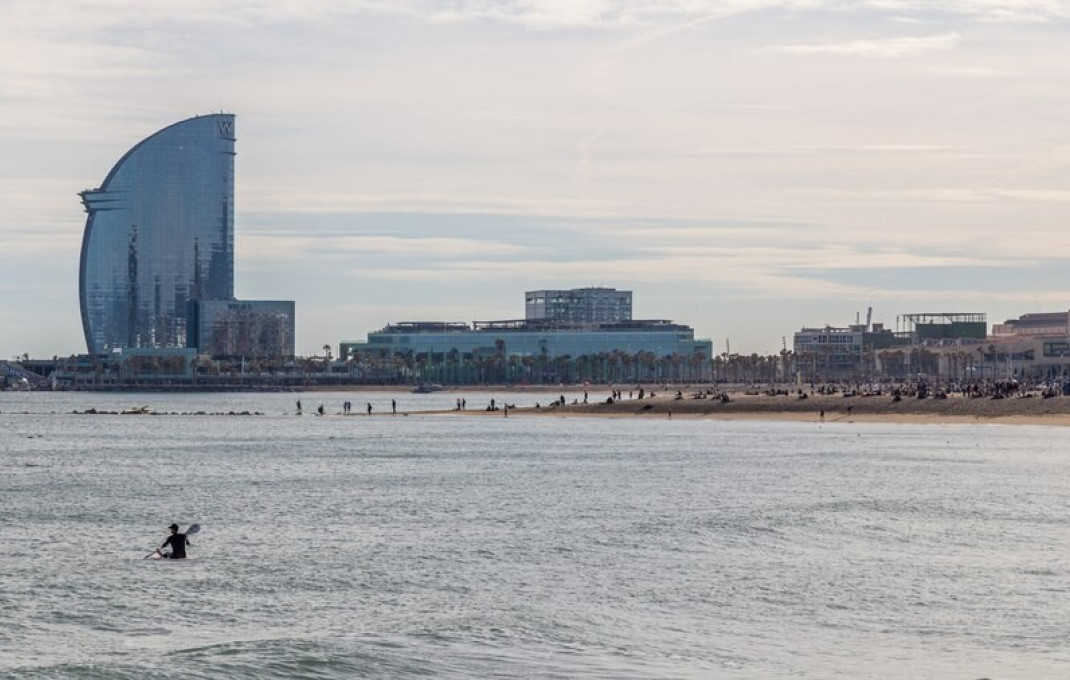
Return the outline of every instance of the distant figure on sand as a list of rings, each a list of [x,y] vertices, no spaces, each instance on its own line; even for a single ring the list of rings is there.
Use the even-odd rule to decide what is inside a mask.
[[[392,413],[396,414],[396,401],[395,399],[391,399],[392,411]]]
[[[367,403],[367,414],[370,415],[371,415],[372,411],[372,405],[369,403]]]
[[[819,417],[821,421],[824,421],[825,416],[825,412],[823,408],[819,410]]]
[[[300,414],[302,413],[302,405],[300,400],[296,400],[296,405],[297,413]]]

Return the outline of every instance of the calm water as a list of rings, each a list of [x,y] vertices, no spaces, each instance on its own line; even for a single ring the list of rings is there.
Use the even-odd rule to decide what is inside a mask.
[[[454,394],[93,395],[0,393],[0,676],[26,678],[333,678],[376,677],[747,678],[1070,678],[1070,470],[1066,429],[1040,427],[766,423],[528,418],[388,417],[295,417],[293,400],[337,412],[344,398],[385,412],[393,395],[402,410],[453,405]],[[186,563],[142,560],[164,538],[170,522],[203,524]],[[143,406],[176,412],[257,410],[264,416],[71,416],[69,411]],[[469,407],[483,407],[490,395],[469,396]]]

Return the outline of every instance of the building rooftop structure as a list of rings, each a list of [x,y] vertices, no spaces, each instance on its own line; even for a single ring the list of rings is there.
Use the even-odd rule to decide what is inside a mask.
[[[632,320],[632,292],[602,287],[587,287],[574,289],[529,291],[525,293],[525,320],[545,320],[582,323],[607,323]]]
[[[1016,319],[1008,319],[1002,324],[993,324],[993,336],[999,337],[1010,336],[1043,336],[1062,337],[1070,335],[1070,312],[1064,311],[1060,312],[1030,313],[1022,315]]]
[[[913,341],[920,344],[950,340],[958,340],[965,339],[982,340],[987,337],[988,329],[985,313],[931,312],[906,314],[902,316],[906,332],[910,333]]]

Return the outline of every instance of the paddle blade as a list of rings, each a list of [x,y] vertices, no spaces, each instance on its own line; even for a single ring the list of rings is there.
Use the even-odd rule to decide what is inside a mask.
[[[198,533],[201,528],[199,524],[193,524],[185,531],[186,535]]]

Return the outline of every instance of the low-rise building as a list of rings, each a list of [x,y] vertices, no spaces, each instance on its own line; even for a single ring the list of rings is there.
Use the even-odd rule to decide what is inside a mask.
[[[713,342],[706,339],[696,339],[692,327],[666,320],[630,320],[630,291],[626,303],[608,305],[606,314],[615,320],[576,320],[569,317],[596,318],[581,314],[578,307],[569,313],[549,312],[558,318],[539,317],[547,308],[539,303],[540,312],[531,310],[532,296],[552,291],[538,291],[526,293],[528,318],[520,320],[477,321],[470,324],[455,322],[397,322],[368,334],[366,342],[344,341],[339,344],[339,358],[360,363],[394,361],[406,366],[407,371],[449,382],[473,380],[471,367],[477,367],[480,381],[535,382],[574,380],[627,380],[635,376],[671,380],[707,380],[712,378]],[[620,293],[612,289],[576,289],[584,291]]]
[[[1034,313],[1025,314],[1015,319],[1009,319],[1001,324],[994,324],[992,334],[997,337],[1016,336],[1034,336],[1043,337],[1066,336],[1070,335],[1070,312],[1064,311],[1062,312]]]
[[[891,331],[879,323],[868,325],[857,324],[845,327],[804,328],[793,335],[793,354],[795,358],[795,372],[799,380],[814,382],[826,380],[853,379],[881,373],[881,352],[910,343],[906,334]]]
[[[295,354],[295,303],[291,301],[252,301],[236,300],[220,301],[212,300],[192,303],[189,323],[191,346],[201,353],[216,358],[274,359],[293,358]]]
[[[499,354],[506,356],[555,358],[564,356],[573,358],[618,352],[633,355],[651,353],[658,357],[677,355],[687,357],[698,356],[707,361],[712,357],[712,340],[696,340],[691,327],[662,320],[638,320],[629,322],[576,325],[519,320],[512,321],[475,322],[471,325],[459,323],[414,322],[392,324],[369,334],[366,342],[342,342],[339,349],[340,357],[347,358],[357,353],[382,357],[400,355],[443,355],[452,352],[468,358]]]

